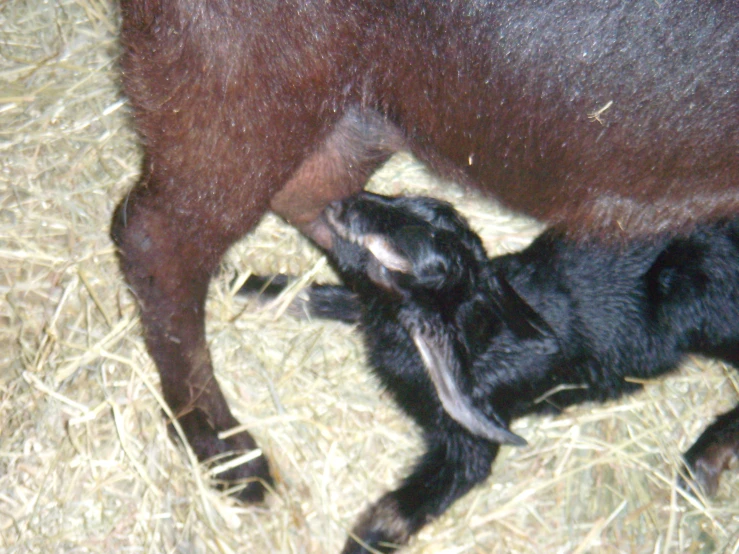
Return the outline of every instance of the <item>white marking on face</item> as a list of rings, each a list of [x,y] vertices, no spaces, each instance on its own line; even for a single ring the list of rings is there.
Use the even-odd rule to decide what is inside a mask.
[[[371,234],[363,236],[363,246],[384,266],[390,270],[405,273],[409,273],[412,269],[412,264],[403,256],[397,252],[387,239],[381,235]]]

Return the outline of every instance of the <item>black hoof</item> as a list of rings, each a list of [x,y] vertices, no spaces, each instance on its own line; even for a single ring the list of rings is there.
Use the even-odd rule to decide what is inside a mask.
[[[210,425],[206,416],[199,410],[195,409],[177,419],[190,445],[200,462],[206,465],[213,476],[216,488],[227,492],[242,501],[254,503],[263,501],[266,493],[274,484],[266,457],[258,447],[256,442],[248,432],[244,431],[224,439],[220,438],[217,431]],[[175,440],[180,438],[174,426],[169,424],[169,436]],[[231,468],[231,463],[238,462],[239,458],[244,460]]]

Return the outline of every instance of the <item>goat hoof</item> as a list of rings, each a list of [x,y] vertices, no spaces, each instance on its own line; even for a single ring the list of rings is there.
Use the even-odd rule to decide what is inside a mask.
[[[219,437],[218,431],[211,425],[207,416],[200,409],[194,409],[177,419],[198,460],[206,466],[214,476],[214,486],[220,490],[225,491],[244,502],[254,503],[263,501],[266,492],[273,484],[266,456],[259,450],[256,441],[246,430],[223,439]],[[171,423],[169,429],[170,437],[177,441],[181,438]],[[243,455],[244,459],[241,464],[237,462]]]
[[[378,535],[374,537],[368,536],[366,537],[362,537],[362,544],[351,538],[348,539],[343,549],[341,554],[373,554],[378,553],[389,554],[397,551],[397,547],[386,546],[383,542],[382,537]],[[371,549],[366,548],[365,545],[368,545]]]
[[[717,417],[715,421],[707,428],[694,444],[684,455],[684,459],[695,484],[707,496],[713,496],[717,492],[721,473],[730,467],[739,457],[739,405],[732,410]]]
[[[684,455],[685,465],[681,474],[678,479],[678,486],[686,492],[694,496],[701,494],[707,497],[714,496],[718,488],[720,476],[723,468],[715,466],[713,458],[707,453],[700,455],[691,455],[690,451]]]
[[[216,488],[227,492],[242,502],[252,503],[263,502],[266,493],[274,484],[269,468],[269,464],[265,455],[259,450],[253,438],[245,431],[223,441],[225,454],[220,455],[210,464],[214,468],[220,466],[227,466],[229,462],[237,459],[242,456],[246,456],[247,461],[218,473],[215,477]]]

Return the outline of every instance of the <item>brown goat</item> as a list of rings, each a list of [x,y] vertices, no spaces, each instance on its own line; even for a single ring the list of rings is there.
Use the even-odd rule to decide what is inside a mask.
[[[148,348],[159,369],[164,396],[201,461],[220,453],[255,449],[255,440],[246,432],[221,440],[217,433],[237,425],[215,380],[204,332],[204,302],[210,277],[227,247],[247,233],[270,208],[325,248],[332,243],[319,214],[328,203],[360,191],[369,175],[395,151],[409,149],[441,174],[484,190],[510,207],[536,217],[572,235],[616,239],[687,230],[696,223],[739,214],[739,7],[734,3],[681,0],[661,4],[650,0],[457,1],[247,0],[122,0],[123,81],[146,153],[141,180],[120,203],[111,228],[126,278],[139,301]],[[226,473],[226,480],[249,480],[240,497],[260,500],[270,476],[266,459],[259,457]]]

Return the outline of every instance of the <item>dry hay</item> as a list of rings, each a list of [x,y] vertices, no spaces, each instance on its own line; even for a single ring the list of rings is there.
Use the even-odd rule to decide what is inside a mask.
[[[208,331],[219,379],[237,415],[253,431],[272,460],[279,484],[265,507],[242,507],[208,488],[183,449],[167,439],[155,369],[143,348],[135,305],[119,278],[107,228],[112,207],[136,177],[140,158],[124,101],[118,92],[115,61],[117,12],[106,0],[10,1],[0,5],[0,292],[0,552],[165,552],[312,553],[337,552],[359,510],[395,483],[420,448],[415,430],[392,406],[367,372],[359,339],[353,328],[334,323],[300,322],[274,308],[256,309],[235,298],[229,284],[236,271],[289,272],[329,280],[323,261],[294,231],[269,216],[256,233],[230,252],[209,298]],[[737,376],[719,364],[693,359],[680,374],[649,385],[644,393],[604,406],[583,406],[556,418],[529,418],[516,423],[515,430],[531,442],[528,448],[503,450],[491,478],[418,536],[408,553],[675,552],[739,552],[739,502],[733,498],[739,479],[726,474],[717,497],[706,505],[682,498],[674,486],[679,456],[716,413],[737,402]],[[379,174],[373,186],[384,192],[427,192],[453,200],[481,231],[492,253],[522,247],[536,233],[536,226],[456,189],[442,191],[413,160],[399,155]]]

